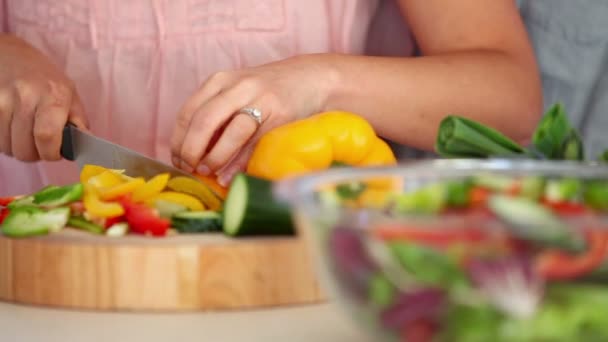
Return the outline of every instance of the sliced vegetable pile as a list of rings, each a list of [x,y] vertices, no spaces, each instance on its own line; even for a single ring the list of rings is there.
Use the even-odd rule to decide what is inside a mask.
[[[169,174],[160,174],[148,180],[138,177],[134,178],[124,174],[122,170],[107,169],[96,165],[84,165],[80,175],[80,182],[65,186],[49,186],[31,195],[0,199],[0,222],[3,235],[14,237],[23,237],[53,233],[68,227],[84,230],[96,234],[104,234],[110,236],[122,236],[129,233],[157,236],[166,236],[171,228],[179,232],[189,233],[194,232],[222,231],[221,212],[225,191],[210,179],[201,177],[201,181],[185,177],[170,178]]]
[[[51,186],[33,195],[5,199],[0,204],[0,219],[2,231],[5,235],[20,237],[56,232],[66,226],[82,229],[92,233],[118,236],[130,233],[164,236],[170,231],[185,233],[222,231],[229,236],[260,235],[283,235],[295,233],[289,208],[271,194],[274,181],[304,173],[318,171],[337,165],[345,166],[392,165],[396,163],[396,158],[388,145],[376,135],[371,125],[362,117],[353,113],[334,111],[317,114],[274,129],[264,135],[256,146],[247,166],[247,173],[238,174],[227,189],[218,185],[214,178],[197,175],[199,181],[185,177],[170,178],[166,173],[147,180],[129,175],[120,170],[110,170],[88,164],[81,172],[80,182],[65,187]],[[381,186],[370,186],[363,191],[366,199],[383,198],[385,192]],[[346,195],[352,190],[344,188],[341,194]]]
[[[480,174],[469,178],[428,184],[411,192],[389,195],[386,209],[380,217],[353,224],[351,215],[349,223],[339,222],[331,231],[328,244],[334,271],[341,287],[359,307],[364,307],[380,330],[389,331],[407,341],[608,341],[608,180],[584,180],[575,178],[523,177],[509,177],[497,174]]]

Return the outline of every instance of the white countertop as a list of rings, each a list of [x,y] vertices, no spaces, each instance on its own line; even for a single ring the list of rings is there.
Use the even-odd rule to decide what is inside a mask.
[[[168,341],[174,342],[201,341],[287,341],[291,342],[306,341],[343,341],[356,342],[369,340],[337,306],[326,304],[248,311],[156,314],[152,313],[114,313],[64,310],[9,304],[0,302],[0,341],[21,342],[66,342],[79,341],[145,342]]]

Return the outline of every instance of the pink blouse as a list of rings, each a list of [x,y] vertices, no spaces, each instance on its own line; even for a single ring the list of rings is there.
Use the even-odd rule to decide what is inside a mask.
[[[364,53],[366,34],[378,5],[378,0],[80,0],[0,0],[0,29],[23,38],[46,54],[74,81],[85,106],[94,134],[170,163],[170,138],[178,110],[208,76],[218,71],[257,65],[299,54],[326,52],[358,54]],[[66,184],[77,180],[78,170],[76,164],[67,161],[53,162],[24,163],[0,154],[0,196],[32,192],[48,184]]]

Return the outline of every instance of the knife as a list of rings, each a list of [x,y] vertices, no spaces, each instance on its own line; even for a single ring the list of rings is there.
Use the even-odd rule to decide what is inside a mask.
[[[148,157],[135,151],[95,136],[79,129],[73,123],[69,123],[64,127],[60,154],[65,159],[76,162],[81,169],[86,164],[92,164],[113,169],[124,169],[126,174],[132,177],[142,177],[148,179],[161,173],[169,173],[172,177],[181,176],[191,178],[206,186],[204,183],[191,174],[164,163]]]

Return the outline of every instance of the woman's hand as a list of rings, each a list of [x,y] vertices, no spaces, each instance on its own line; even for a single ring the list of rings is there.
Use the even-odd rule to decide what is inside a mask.
[[[310,55],[292,58],[257,67],[234,71],[217,73],[208,79],[199,90],[182,108],[172,138],[172,160],[175,166],[189,172],[197,171],[202,174],[216,173],[219,177],[218,181],[224,185],[228,184],[233,175],[244,168],[255,144],[262,135],[275,127],[320,111],[324,106],[328,92],[326,88],[332,84],[332,72],[321,56]],[[245,114],[236,115],[242,109],[247,107],[258,109],[261,113],[261,124],[257,123],[253,118]]]
[[[49,60],[40,52],[15,36],[0,34],[0,152],[24,161],[51,160],[59,160],[62,134],[62,130],[68,119],[76,125],[86,129],[87,123],[84,113],[83,107],[71,81]]]

